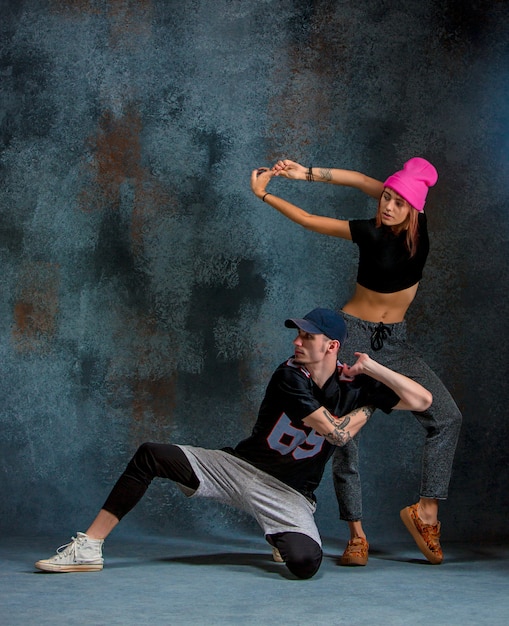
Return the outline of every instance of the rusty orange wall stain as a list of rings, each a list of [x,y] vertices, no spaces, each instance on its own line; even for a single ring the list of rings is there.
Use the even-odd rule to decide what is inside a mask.
[[[87,142],[93,157],[92,162],[86,166],[86,177],[90,182],[80,196],[80,206],[86,211],[102,209],[107,205],[117,209],[120,201],[120,185],[127,179],[132,179],[135,184],[140,183],[145,174],[140,164],[141,155],[140,134],[142,124],[139,114],[132,107],[122,116],[117,118],[109,111],[105,111],[99,120],[99,127],[95,135],[89,138]]]
[[[92,163],[86,166],[85,177],[88,187],[80,194],[79,203],[83,211],[103,210],[105,204],[115,207],[119,204],[120,184],[128,178],[133,178],[138,183],[144,175],[140,163],[141,148],[139,135],[142,125],[139,114],[133,106],[128,106],[124,115],[117,117],[110,111],[105,111],[100,118],[96,134],[88,139],[88,145],[92,154]],[[153,0],[110,0],[106,2],[94,0],[69,0],[65,2],[51,0],[50,7],[54,13],[78,17],[82,15],[100,15],[108,22],[110,38],[105,46],[120,47],[124,51],[144,44],[145,38],[151,32]]]
[[[332,92],[340,74],[343,81],[347,80],[346,72],[351,62],[349,51],[341,37],[341,29],[335,12],[334,3],[315,3],[316,7],[306,39],[289,46],[285,52],[289,64],[276,68],[273,80],[275,84],[284,85],[283,90],[269,99],[268,106],[269,119],[274,120],[270,127],[268,135],[272,144],[269,149],[269,163],[282,157],[280,149],[293,151],[289,158],[301,159],[308,157],[308,146],[322,136],[329,140],[333,140],[333,133],[341,124],[341,116],[337,116],[337,110],[340,106],[337,93]],[[331,35],[330,22],[338,23],[337,33]],[[348,103],[348,94],[345,89],[344,101]]]
[[[104,9],[104,3],[96,0],[50,0],[49,7],[53,13],[67,15],[78,15],[82,14],[89,15],[99,15],[103,13]]]
[[[128,184],[133,196],[133,202],[130,232],[134,254],[143,258],[145,238],[158,230],[161,213],[176,213],[178,209],[176,197],[152,176],[142,165],[142,152],[141,135],[143,123],[135,104],[126,101],[120,114],[104,109],[97,122],[97,127],[86,143],[88,161],[83,165],[83,188],[78,199],[79,208],[85,212],[116,210],[121,206],[123,185]],[[134,343],[124,347],[122,337],[117,342],[126,362],[122,368],[122,374],[112,369],[108,382],[114,398],[116,390],[128,388],[132,399],[131,426],[135,440],[164,435],[174,411],[177,373],[157,371],[153,363],[165,363],[164,356],[152,353],[151,340],[161,332],[152,318],[134,313],[129,321],[125,319]],[[63,3],[56,0],[50,0],[53,11],[75,20],[82,15],[97,16],[108,25],[108,40],[103,43],[106,48],[124,54],[134,50],[141,50],[152,32],[153,0],[111,0],[105,3],[94,0],[73,0]],[[20,309],[18,317],[29,319],[30,312]],[[148,375],[143,365],[150,370]]]
[[[166,356],[163,352],[164,348],[158,346],[168,346],[168,330],[159,328],[156,319],[150,315],[137,315],[133,313],[124,320],[122,328],[116,335],[116,342],[119,346],[118,352],[123,354],[122,363],[112,360],[107,383],[111,400],[114,405],[119,397],[130,398],[130,416],[129,423],[131,440],[135,442],[168,437],[168,429],[172,424],[176,403],[178,372],[168,365]],[[125,328],[129,328],[128,345],[122,345],[125,334]]]
[[[87,143],[93,158],[85,167],[86,188],[80,193],[79,204],[83,211],[90,212],[107,208],[118,208],[120,201],[121,185],[127,180],[134,190],[134,202],[132,232],[134,238],[140,240],[143,227],[146,220],[162,211],[178,212],[175,196],[160,183],[141,165],[142,149],[140,137],[142,122],[139,112],[133,106],[129,106],[124,116],[116,117],[109,111],[105,111],[100,118],[97,132],[88,139]]]
[[[142,125],[141,117],[134,107],[130,106],[124,116],[116,117],[109,111],[105,111],[99,121],[98,132],[88,139],[89,150],[93,157],[92,161],[85,166],[85,186],[78,199],[80,208],[86,212],[102,211],[106,208],[118,209],[121,199],[121,185],[127,181],[132,188],[134,200],[131,221],[131,236],[135,253],[139,254],[143,252],[144,235],[158,229],[161,214],[178,214],[178,204],[176,196],[152,176],[148,170],[141,165],[142,151],[140,136]]]
[[[21,352],[36,352],[48,350],[56,334],[59,297],[59,266],[46,263],[32,262],[25,265],[20,274],[17,297],[13,310],[13,320],[12,339],[17,350]]]
[[[109,27],[109,38],[107,43],[110,47],[125,50],[139,49],[150,36],[152,31],[152,24],[153,4],[152,0],[68,0],[63,2],[58,0],[50,0],[50,10],[54,13],[70,19],[78,19],[82,16],[97,16],[107,20]]]
[[[176,404],[177,372],[169,376],[153,379],[138,378],[131,381],[133,396],[132,406],[133,410],[133,420],[131,424],[131,434],[133,441],[138,442],[155,438],[168,439],[168,428],[171,424]]]
[[[176,196],[173,194],[157,181],[151,179],[138,186],[135,191],[135,198],[133,210],[131,218],[131,237],[134,253],[140,253],[144,238],[148,234],[157,233],[162,215],[177,215],[179,207]]]
[[[153,4],[151,0],[128,1],[124,0],[112,0],[109,4],[108,13],[108,17],[110,21],[110,44],[114,47],[121,47],[124,49],[134,49],[139,48],[144,40],[150,37],[152,29],[152,10]]]
[[[56,14],[79,15],[101,15],[107,17],[125,25],[125,27],[132,26],[135,30],[139,29],[142,15],[151,15],[153,4],[153,0],[49,0],[49,6],[51,11]]]
[[[99,121],[99,131],[94,139],[95,143],[94,148],[96,159],[96,171],[97,181],[100,187],[109,199],[117,199],[119,186],[126,178],[141,179],[143,173],[140,163],[141,156],[140,133],[142,125],[138,112],[131,109],[123,116],[116,119],[110,111],[104,112]]]

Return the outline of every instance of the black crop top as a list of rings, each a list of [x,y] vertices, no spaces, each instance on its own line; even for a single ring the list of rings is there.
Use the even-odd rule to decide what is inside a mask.
[[[411,259],[405,245],[406,232],[395,235],[390,227],[384,226],[376,227],[375,218],[367,220],[353,220],[349,221],[350,230],[353,242],[359,246],[359,259],[357,281],[360,285],[370,290],[382,293],[392,293],[406,289],[420,281],[429,250],[429,241],[427,229],[427,220],[424,213],[420,213],[418,217],[419,238],[417,252]]]

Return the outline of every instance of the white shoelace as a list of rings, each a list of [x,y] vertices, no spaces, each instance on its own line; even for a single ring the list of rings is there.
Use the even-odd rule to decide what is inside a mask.
[[[55,558],[63,558],[73,554],[74,558],[76,555],[76,546],[78,539],[73,536],[70,543],[64,544],[57,549]]]

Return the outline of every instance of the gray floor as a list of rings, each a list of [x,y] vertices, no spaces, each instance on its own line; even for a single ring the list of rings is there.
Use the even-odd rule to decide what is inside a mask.
[[[272,563],[267,545],[258,537],[236,535],[231,538],[215,537],[208,541],[159,537],[111,538],[105,546],[106,567],[102,572],[82,574],[46,574],[36,571],[32,565],[35,560],[51,556],[58,544],[52,538],[0,538],[0,623],[5,626],[54,624],[58,625],[149,624],[178,625],[278,624],[307,626],[324,624],[371,625],[508,625],[509,619],[509,546],[482,545],[446,545],[446,561],[440,566],[428,565],[411,543],[372,546],[369,564],[364,568],[344,568],[337,565],[336,558],[343,546],[336,540],[324,540],[325,558],[319,574],[309,581],[294,580],[284,566]]]

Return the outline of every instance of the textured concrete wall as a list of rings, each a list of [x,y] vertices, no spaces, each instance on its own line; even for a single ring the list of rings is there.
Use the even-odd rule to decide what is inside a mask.
[[[447,539],[507,536],[508,422],[508,313],[509,149],[508,2],[497,0],[318,1],[4,0],[1,6],[1,104],[0,277],[1,299],[0,528],[3,533],[70,532],[84,528],[137,445],[144,440],[166,440],[216,447],[234,443],[249,432],[269,373],[291,350],[292,333],[281,326],[288,314],[303,314],[316,305],[340,307],[351,291],[355,275],[354,246],[304,231],[255,199],[249,191],[250,169],[286,156],[308,164],[344,166],[384,178],[415,154],[435,162],[441,177],[428,202],[433,250],[410,318],[411,338],[452,391],[466,416],[449,501],[441,512]],[[421,433],[410,414],[394,418],[374,417],[364,434],[366,525],[372,537],[398,535],[397,510],[417,497]],[[172,527],[216,531],[252,524],[236,513],[187,501],[170,486],[157,484],[125,523],[126,529],[169,532]],[[346,218],[372,215],[374,203],[349,190],[277,180],[273,187],[308,209]],[[318,521],[325,535],[341,533],[328,474],[319,493]]]

